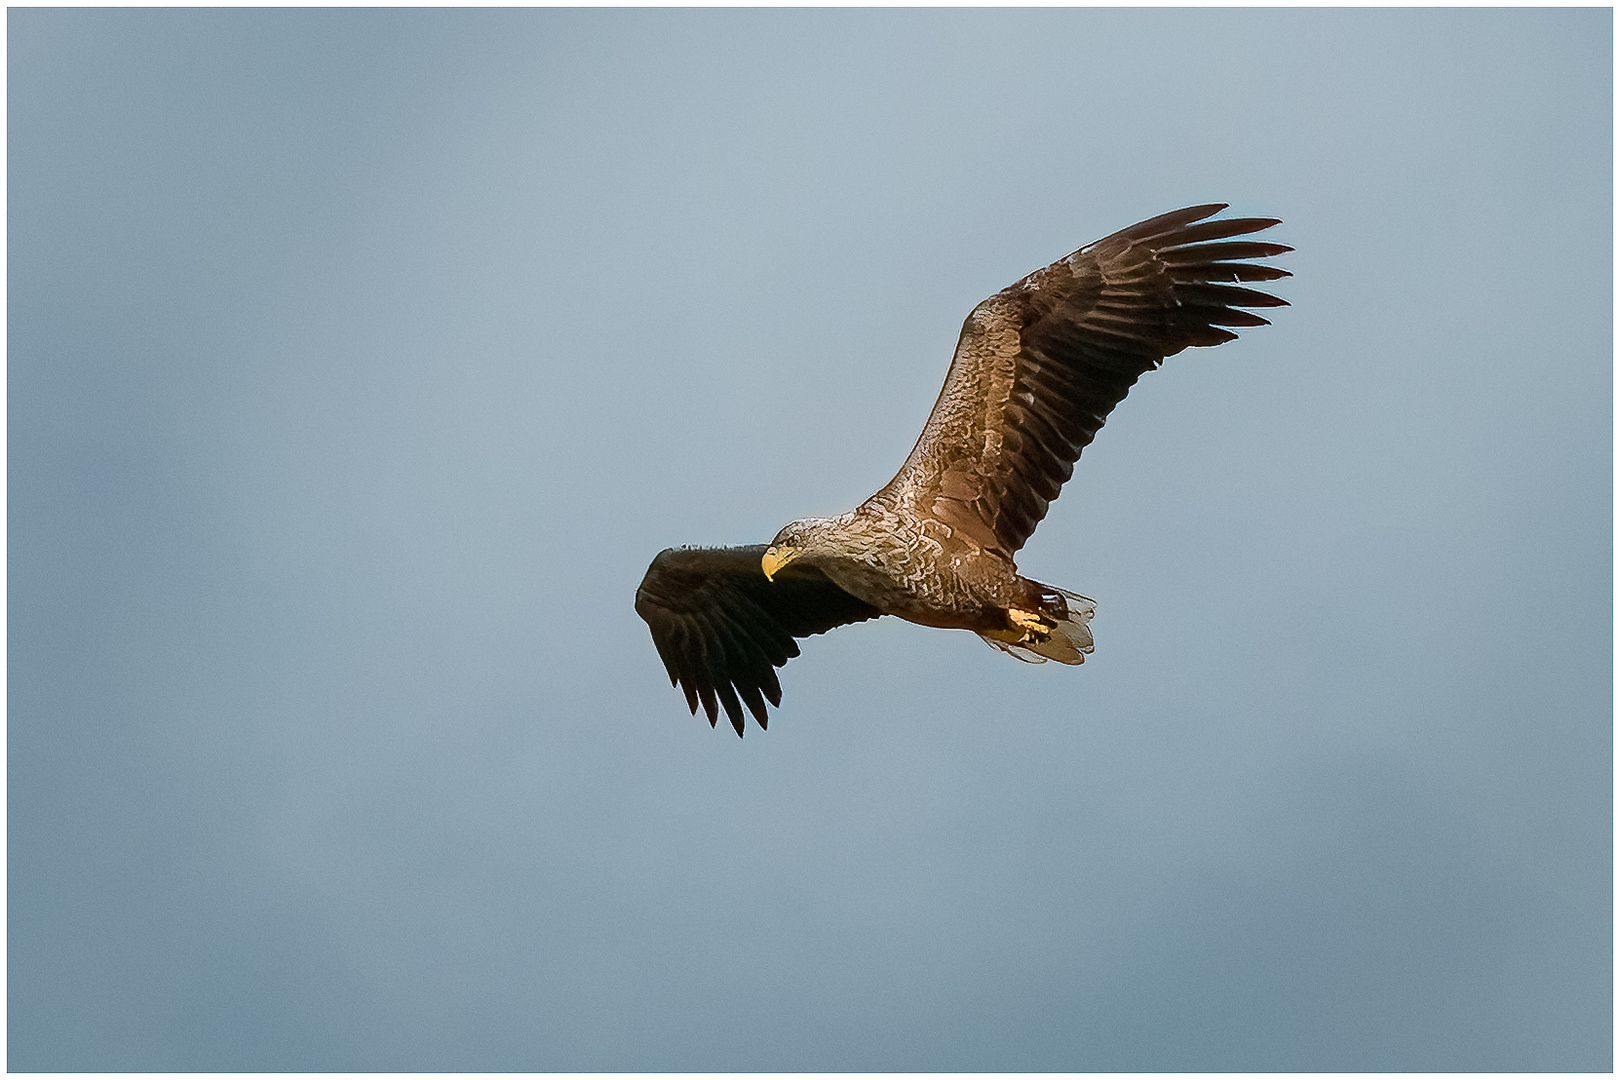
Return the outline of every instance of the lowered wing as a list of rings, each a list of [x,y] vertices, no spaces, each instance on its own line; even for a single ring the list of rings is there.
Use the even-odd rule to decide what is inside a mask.
[[[844,591],[814,567],[792,563],[767,581],[760,565],[766,544],[732,548],[667,549],[655,557],[637,592],[635,608],[647,623],[673,685],[679,684],[694,715],[700,701],[713,727],[720,705],[740,737],[744,733],[743,703],[763,729],[767,723],[766,701],[779,707],[782,693],[775,671],[800,652],[794,639],[880,616],[883,612]]]

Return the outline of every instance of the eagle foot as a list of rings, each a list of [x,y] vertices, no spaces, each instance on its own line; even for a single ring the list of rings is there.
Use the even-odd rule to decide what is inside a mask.
[[[1013,608],[1007,611],[1008,624],[1011,628],[1020,632],[1016,644],[1043,644],[1049,640],[1056,624],[1037,613]]]

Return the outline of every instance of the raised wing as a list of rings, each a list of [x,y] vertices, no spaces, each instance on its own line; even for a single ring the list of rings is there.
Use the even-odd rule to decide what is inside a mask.
[[[1242,308],[1282,306],[1287,301],[1231,282],[1275,281],[1289,272],[1248,261],[1292,251],[1282,244],[1228,239],[1272,227],[1277,219],[1204,220],[1227,207],[1213,203],[1162,215],[1108,236],[1027,277],[978,305],[966,320],[944,388],[918,442],[901,471],[877,497],[895,498],[985,548],[1011,556],[1025,543],[1072,472],[1074,462],[1139,376],[1186,347],[1219,345],[1238,336],[1224,327],[1266,325],[1269,321]]]
[[[767,581],[760,566],[766,544],[730,548],[667,549],[655,557],[637,592],[635,608],[647,623],[673,685],[679,684],[694,715],[701,701],[712,727],[717,721],[717,698],[740,737],[744,730],[743,702],[763,729],[767,726],[766,700],[779,707],[782,693],[774,669],[800,653],[794,639],[880,616],[883,612],[846,592],[814,567],[792,563]]]

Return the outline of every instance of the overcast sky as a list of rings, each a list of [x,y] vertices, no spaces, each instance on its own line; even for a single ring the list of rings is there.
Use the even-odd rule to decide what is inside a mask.
[[[1611,1050],[1611,14],[1610,10],[12,10],[9,14],[9,1065],[16,1070],[1608,1070]],[[848,509],[893,475],[937,395],[962,318],[978,300],[1074,248],[1147,216],[1210,200],[1285,221],[1267,237],[1295,245],[1274,326],[1174,358],[1117,409],[1020,561],[1028,575],[1097,597],[1096,652],[1082,668],[1024,666],[967,635],[883,620],[805,642],[768,733],[711,730],[670,687],[631,599],[650,558],[665,545],[765,542],[789,518]]]

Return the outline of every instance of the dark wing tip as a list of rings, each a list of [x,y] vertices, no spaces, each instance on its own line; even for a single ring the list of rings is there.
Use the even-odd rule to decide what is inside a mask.
[[[1193,345],[1218,344],[1230,339],[1229,333],[1210,333],[1216,327],[1248,327],[1269,325],[1270,321],[1247,309],[1290,306],[1287,299],[1232,283],[1280,280],[1293,276],[1288,270],[1247,260],[1268,258],[1292,252],[1293,246],[1246,237],[1282,223],[1279,217],[1255,217],[1200,220],[1147,241],[1170,276],[1181,314],[1197,324],[1188,343]]]

